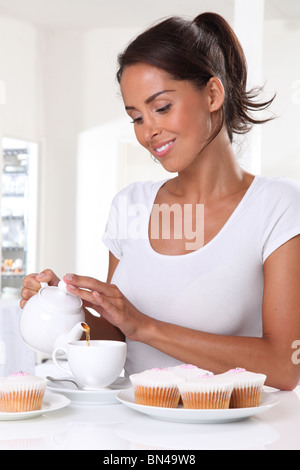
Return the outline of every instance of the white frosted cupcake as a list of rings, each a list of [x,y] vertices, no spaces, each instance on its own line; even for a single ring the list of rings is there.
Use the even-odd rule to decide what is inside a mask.
[[[168,369],[169,371],[180,377],[188,380],[197,377],[204,375],[213,375],[213,373],[209,371],[199,368],[197,366],[190,364],[181,364],[176,366],[170,367]]]
[[[47,381],[46,379],[40,378],[29,374],[25,372],[17,372],[7,377],[0,379],[0,412],[23,412],[40,410],[46,389]]]
[[[194,378],[189,380],[183,381],[178,384],[179,389],[182,399],[184,408],[193,409],[229,409],[230,398],[233,388],[233,384],[215,375],[203,375],[205,376]]]
[[[178,384],[182,379],[168,370],[169,369],[163,369],[155,368],[136,374],[134,374],[129,377],[133,387],[135,398],[135,402],[142,405],[175,408],[178,406],[180,395],[178,388]]]
[[[226,379],[234,384],[233,392],[232,393],[230,403],[230,408],[236,408],[255,407],[260,405],[262,389],[266,379],[266,375],[252,372],[246,370],[242,368],[235,368],[237,369],[232,369],[223,374],[220,374],[219,377]]]

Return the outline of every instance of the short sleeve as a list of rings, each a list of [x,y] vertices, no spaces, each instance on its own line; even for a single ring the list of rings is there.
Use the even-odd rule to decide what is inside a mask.
[[[105,245],[117,259],[121,259],[128,248],[131,241],[135,242],[138,239],[143,239],[148,238],[148,226],[149,218],[154,200],[158,190],[163,185],[166,180],[160,181],[138,181],[130,184],[117,193],[112,202],[104,234],[103,233],[102,240]]]
[[[277,249],[282,245],[294,237],[300,234],[300,183],[286,178],[281,178],[273,181],[269,186],[265,194],[264,212],[265,226],[263,253],[263,262]]]
[[[118,194],[113,200],[111,205],[107,222],[105,230],[103,235],[102,240],[105,245],[117,259],[120,259],[122,255],[122,251],[121,240],[119,234],[119,221]]]

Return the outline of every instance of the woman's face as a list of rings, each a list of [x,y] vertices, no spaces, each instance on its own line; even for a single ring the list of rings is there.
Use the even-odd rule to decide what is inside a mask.
[[[213,131],[212,116],[212,97],[209,91],[209,84],[200,91],[190,82],[185,80],[179,81],[172,78],[164,70],[144,63],[134,65],[128,66],[123,72],[121,80],[121,90],[126,110],[133,123],[136,136],[140,144],[148,150],[163,166],[167,170],[171,172],[179,172],[193,164],[198,158]]]

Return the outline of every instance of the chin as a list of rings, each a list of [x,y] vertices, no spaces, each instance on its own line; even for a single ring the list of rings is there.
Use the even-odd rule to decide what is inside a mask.
[[[165,168],[164,166],[164,169],[168,172],[172,174],[176,173],[177,174],[179,170],[177,169],[173,169]]]
[[[180,165],[175,163],[176,162],[168,161],[170,162],[165,161],[167,162],[160,161],[161,166],[168,172],[171,173],[177,173],[180,171],[182,171],[182,169]]]

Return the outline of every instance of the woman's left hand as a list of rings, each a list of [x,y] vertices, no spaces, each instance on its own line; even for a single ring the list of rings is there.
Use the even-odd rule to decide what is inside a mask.
[[[80,276],[73,274],[68,274],[64,276],[64,280],[67,285],[67,290],[74,295],[82,299],[84,306],[92,308],[100,314],[104,318],[113,325],[120,329],[127,338],[136,341],[142,341],[142,333],[143,335],[152,320],[135,308],[122,293],[116,285],[105,283],[90,277]]]

